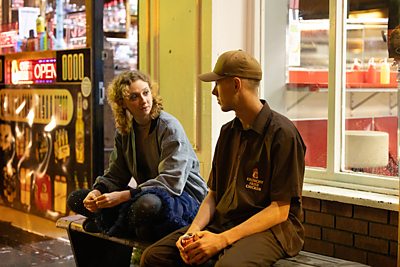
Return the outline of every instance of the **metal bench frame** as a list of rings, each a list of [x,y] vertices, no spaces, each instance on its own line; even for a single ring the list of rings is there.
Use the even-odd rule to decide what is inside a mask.
[[[68,234],[76,265],[78,266],[130,266],[133,248],[144,249],[151,244],[142,242],[136,240],[112,237],[102,233],[91,233],[84,230],[82,225],[86,218],[81,215],[70,215],[72,216],[63,217],[57,220],[56,227],[66,229]]]

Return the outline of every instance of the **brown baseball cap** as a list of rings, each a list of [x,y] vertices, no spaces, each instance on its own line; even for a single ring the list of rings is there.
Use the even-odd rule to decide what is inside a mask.
[[[225,77],[237,77],[258,80],[262,80],[262,72],[261,67],[258,61],[252,56],[246,52],[242,50],[236,50],[232,51],[227,51],[220,55],[218,59],[212,72],[201,74],[198,76],[201,81],[207,82],[216,81]]]

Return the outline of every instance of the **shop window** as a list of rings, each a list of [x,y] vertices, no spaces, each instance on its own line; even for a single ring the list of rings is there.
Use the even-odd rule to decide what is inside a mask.
[[[26,52],[50,50],[57,50],[78,48],[82,48],[86,47],[86,9],[84,0],[68,0],[64,1],[48,0],[39,1],[17,0],[3,0],[4,7],[0,7],[0,53],[5,54],[20,52]]]
[[[397,64],[394,58],[390,58],[388,51],[389,12],[397,12],[397,9],[389,10],[389,1],[375,1],[374,5],[362,5],[356,0],[349,0],[350,9],[346,19],[347,47],[345,65],[346,74],[345,79],[346,88],[345,101],[345,134],[343,171],[366,173],[393,177],[398,175],[398,146],[397,83]],[[358,9],[352,10],[352,6],[358,6]]]
[[[114,76],[124,70],[135,69],[137,68],[138,48],[138,0],[106,0],[104,3],[103,26],[105,39],[104,46],[105,49],[110,51],[113,55],[114,67],[115,73],[111,74]]]
[[[394,194],[398,194],[398,69],[396,47],[389,47],[400,39],[397,28],[400,1],[360,0],[323,1],[319,0],[291,0],[286,2],[273,1],[268,5],[276,5],[276,9],[285,5],[287,15],[285,67],[286,71],[284,104],[279,104],[280,111],[290,118],[298,128],[307,146],[306,163],[306,181],[325,184]],[[266,87],[265,94],[268,100],[268,91],[272,86],[283,88],[272,80],[266,66]],[[268,34],[277,25],[269,24],[267,19],[266,24],[266,48],[269,44]],[[278,103],[271,102],[272,107]],[[264,65],[267,66],[268,56]]]

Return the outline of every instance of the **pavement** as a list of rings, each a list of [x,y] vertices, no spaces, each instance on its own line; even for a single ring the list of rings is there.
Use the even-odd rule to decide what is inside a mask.
[[[11,222],[4,221],[0,221],[0,266],[5,267],[9,267],[42,266],[46,267],[61,266],[75,266],[73,255],[69,242],[61,238],[54,238],[36,234],[17,227],[13,226]]]

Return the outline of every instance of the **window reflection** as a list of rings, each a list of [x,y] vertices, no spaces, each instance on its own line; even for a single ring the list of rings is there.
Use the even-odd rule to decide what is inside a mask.
[[[398,16],[400,1],[396,0],[383,1],[379,0],[347,0],[346,33],[345,84],[345,102],[343,107],[345,111],[344,155],[342,160],[343,172],[358,172],[390,176],[398,176],[398,135],[397,80],[398,60],[400,56],[400,29]],[[307,146],[306,163],[308,167],[327,168],[328,77],[329,57],[329,0],[291,0],[288,13],[287,48],[287,79],[286,108],[287,114],[294,122],[300,131]],[[355,152],[354,145],[358,148]]]
[[[377,3],[361,5],[366,1],[349,0],[350,11],[346,22],[347,36],[346,73],[346,109],[345,142],[344,171],[361,172],[389,176],[397,176],[397,156],[398,152],[397,145],[397,119],[397,63],[388,53],[388,41],[392,26],[389,22],[390,13],[396,11],[389,9],[389,1],[372,1]],[[354,11],[350,7],[358,7]]]

